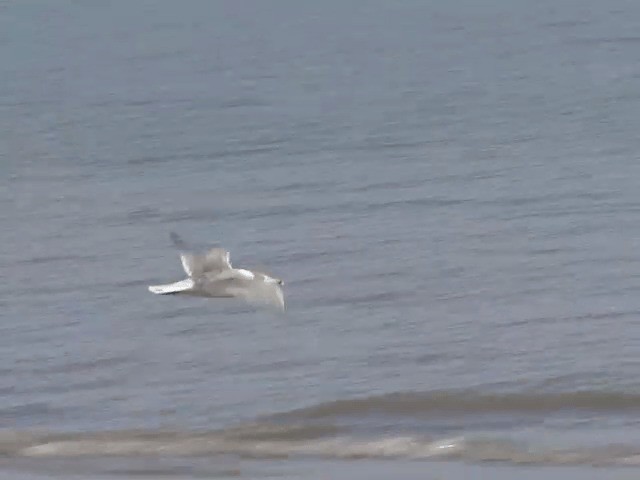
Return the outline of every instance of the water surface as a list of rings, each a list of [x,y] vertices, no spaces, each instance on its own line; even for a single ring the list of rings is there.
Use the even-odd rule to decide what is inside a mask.
[[[0,246],[0,451],[3,468],[20,478],[78,475],[198,477],[213,476],[316,478],[415,478],[418,472],[451,478],[484,475],[500,478],[631,478],[640,460],[640,396],[637,317],[640,310],[638,115],[640,60],[640,6],[629,2],[448,2],[216,2],[54,3],[5,1],[0,4]],[[263,269],[286,280],[287,313],[282,317],[232,302],[153,296],[146,285],[177,279],[183,273],[167,234],[173,229],[192,241],[229,247],[234,265]]]

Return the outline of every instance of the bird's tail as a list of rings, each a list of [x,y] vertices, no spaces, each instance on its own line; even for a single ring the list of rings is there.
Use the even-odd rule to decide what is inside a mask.
[[[149,286],[148,288],[150,292],[161,295],[185,293],[193,289],[194,285],[193,280],[188,278],[180,281],[169,284]]]

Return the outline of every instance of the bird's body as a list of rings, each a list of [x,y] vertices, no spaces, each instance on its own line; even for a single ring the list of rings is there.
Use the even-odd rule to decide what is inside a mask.
[[[149,291],[155,294],[164,295],[173,295],[177,294],[202,297],[223,298],[240,298],[251,303],[264,303],[272,305],[284,310],[284,299],[281,287],[284,283],[280,279],[274,278],[264,273],[235,268],[231,265],[229,252],[221,248],[213,248],[202,254],[192,253],[176,233],[171,233],[171,238],[174,244],[180,251],[180,256],[183,267],[188,276],[186,279],[169,284],[149,286]]]

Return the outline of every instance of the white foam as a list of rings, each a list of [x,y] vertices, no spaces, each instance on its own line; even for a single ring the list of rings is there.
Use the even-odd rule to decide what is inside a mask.
[[[474,462],[487,461],[499,461],[507,463],[527,463],[545,465],[589,465],[593,464],[639,466],[640,462],[640,451],[627,447],[620,449],[586,448],[582,449],[537,451],[503,442],[487,440],[468,441],[464,438],[429,440],[412,435],[369,439],[342,436],[327,438],[301,440],[263,440],[231,438],[221,432],[203,435],[166,436],[161,434],[146,438],[117,435],[112,437],[82,436],[72,439],[48,441],[23,447],[16,452],[20,455],[31,457],[98,456],[114,456],[211,455],[230,454],[244,456],[271,458],[296,455],[340,459],[389,459],[400,458],[420,460],[451,458]]]

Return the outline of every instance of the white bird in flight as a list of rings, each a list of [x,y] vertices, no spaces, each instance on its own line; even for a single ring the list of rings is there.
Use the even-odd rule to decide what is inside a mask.
[[[201,254],[191,252],[182,239],[175,233],[171,231],[170,236],[172,241],[179,251],[182,264],[188,278],[169,284],[148,286],[150,292],[161,295],[186,295],[203,297],[226,298],[239,298],[253,304],[260,303],[275,306],[284,312],[285,306],[283,294],[281,287],[285,283],[280,279],[271,277],[265,273],[243,269],[233,268],[230,261],[230,253],[222,248],[212,248]]]

